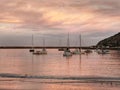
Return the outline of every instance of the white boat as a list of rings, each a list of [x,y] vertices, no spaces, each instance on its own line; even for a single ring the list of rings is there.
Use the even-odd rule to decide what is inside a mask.
[[[33,51],[33,55],[40,55],[40,51],[35,51],[34,53]]]
[[[42,51],[36,51],[32,53],[35,55],[46,55],[47,53],[46,49],[43,48]]]
[[[41,52],[40,50],[40,54],[45,54],[43,55],[47,54],[47,51],[44,47]]]
[[[39,52],[42,54],[47,54],[47,51],[45,47],[45,38],[43,38],[43,46],[42,51]]]
[[[32,34],[32,48],[28,51],[30,52],[34,52],[35,51],[34,48],[34,43],[33,39],[34,41],[34,36]]]
[[[63,56],[70,57],[68,56],[72,56],[72,53],[68,47],[66,50],[64,50]]]
[[[69,33],[68,33],[67,46],[67,47],[64,51],[63,56],[67,57],[72,56],[72,53],[69,48]]]
[[[107,50],[100,49],[96,51],[98,52],[96,53],[101,54],[108,54],[110,52]]]
[[[41,51],[39,50],[40,51],[36,51],[32,54],[41,55],[46,55],[47,53],[47,51],[45,47],[45,39],[43,37],[43,47]]]
[[[72,51],[72,54],[77,55],[84,54],[86,53],[78,49],[74,49],[76,50]]]
[[[79,54],[80,54],[80,53],[79,49],[74,49],[76,50],[72,51],[72,54],[76,54],[74,55]]]

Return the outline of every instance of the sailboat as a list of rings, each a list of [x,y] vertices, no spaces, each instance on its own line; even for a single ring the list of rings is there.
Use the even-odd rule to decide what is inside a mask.
[[[43,37],[43,47],[41,52],[40,50],[40,54],[47,54],[47,51],[45,47],[45,39]]]
[[[36,51],[32,53],[35,55],[43,55],[47,54],[47,52],[45,48],[45,39],[43,37],[43,47],[41,51]]]
[[[33,55],[40,55],[40,51],[35,51],[34,53],[33,51]]]
[[[28,51],[30,52],[34,52],[35,51],[33,45],[34,47],[34,36],[32,34],[32,48]]]
[[[83,54],[85,53],[81,51],[81,35],[80,33],[79,38],[80,42],[79,40],[80,48],[79,49],[75,49],[72,53],[76,55],[79,54]]]
[[[67,47],[64,51],[63,56],[67,56],[66,57],[72,56],[72,53],[69,48],[69,33],[68,33],[67,46]]]
[[[79,49],[74,49],[76,50],[72,51],[72,54],[76,55],[79,54],[80,54],[80,53]]]
[[[99,48],[97,51],[98,54],[108,54],[110,52],[108,50],[104,50],[102,46],[100,50]]]

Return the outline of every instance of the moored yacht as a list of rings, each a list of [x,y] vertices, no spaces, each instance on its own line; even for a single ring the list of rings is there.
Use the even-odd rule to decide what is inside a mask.
[[[47,51],[45,47],[45,38],[43,38],[43,47],[41,51],[40,50],[40,54],[47,54]]]
[[[67,56],[66,57],[72,56],[72,53],[69,48],[69,33],[68,33],[67,46],[67,47],[64,51],[63,56]]]
[[[63,56],[69,57],[67,56],[72,56],[72,53],[69,48],[66,48],[66,50],[64,50]]]
[[[80,43],[79,47],[81,48],[75,49],[76,50],[72,51],[72,54],[76,55],[80,54],[84,54],[84,52],[82,52],[81,47],[81,35],[79,35],[79,45]]]
[[[108,54],[110,52],[107,50],[105,50],[101,49],[103,50],[97,50],[97,53],[100,54]]]
[[[43,37],[43,47],[41,51],[39,50],[40,51],[36,51],[32,54],[41,55],[46,55],[47,53],[47,51],[45,47],[45,39]]]

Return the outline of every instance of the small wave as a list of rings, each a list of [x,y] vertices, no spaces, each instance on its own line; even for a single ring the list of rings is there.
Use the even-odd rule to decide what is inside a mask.
[[[33,75],[35,76],[31,75],[24,74],[26,75],[17,74],[3,73],[2,74],[1,72],[0,77],[5,78],[18,78],[33,79],[52,79],[57,80],[61,80],[63,81],[55,82],[50,82],[53,83],[83,83],[83,82],[87,83],[92,82],[92,83],[101,82],[116,82],[120,83],[120,77],[103,77],[91,76],[87,76],[75,77],[69,76],[71,77],[67,76],[40,76],[40,75],[38,76],[36,75],[37,76]],[[68,82],[65,81],[66,79],[67,81]],[[47,81],[46,83],[48,83]],[[73,81],[70,81],[71,80]]]

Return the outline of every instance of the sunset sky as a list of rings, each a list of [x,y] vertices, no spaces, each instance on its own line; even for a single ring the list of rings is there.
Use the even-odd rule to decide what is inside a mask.
[[[46,38],[52,35],[55,37],[66,34],[69,32],[71,36],[73,41],[74,41],[76,35],[79,35],[80,33],[85,37],[84,42],[86,42],[90,41],[89,44],[95,44],[100,40],[104,38],[108,37],[117,33],[120,32],[120,0],[0,0],[0,44],[3,45],[11,45],[15,44],[16,45],[21,43],[27,43],[25,40],[29,40],[27,41],[30,42],[31,36],[33,34],[37,37],[37,35],[47,35],[47,37]],[[23,38],[24,40],[23,42],[22,42]]]

